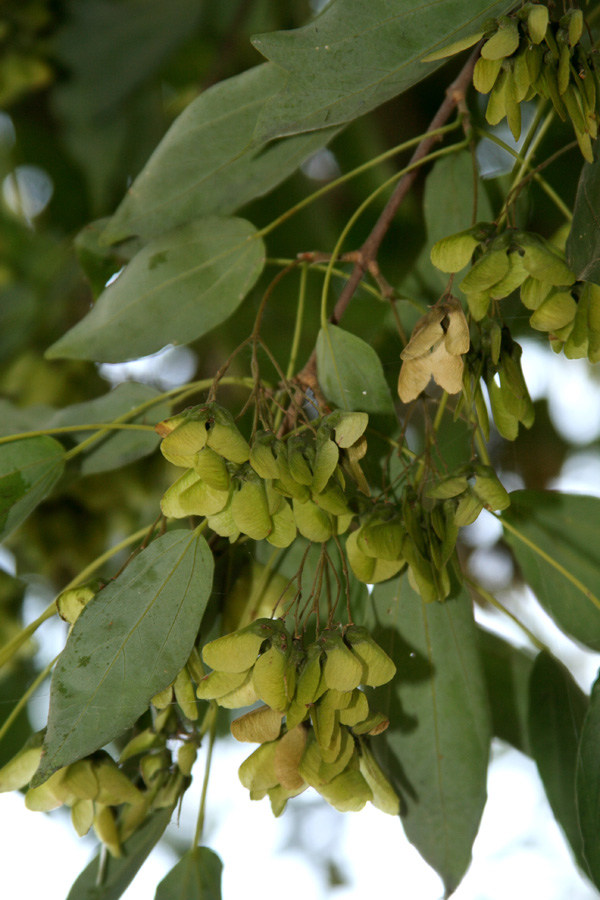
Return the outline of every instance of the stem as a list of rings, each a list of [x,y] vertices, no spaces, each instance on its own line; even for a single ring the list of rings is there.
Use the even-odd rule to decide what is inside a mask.
[[[536,648],[542,651],[550,652],[547,646],[522,622],[509,610],[489,592],[478,583],[469,577],[465,575],[465,582],[487,602],[505,615],[515,624],[519,627]]]
[[[303,264],[301,270],[300,284],[298,301],[294,331],[288,365],[285,376],[287,382],[291,381],[295,371],[296,364],[303,324],[306,294],[306,289],[308,270],[308,266]],[[273,430],[276,434],[280,427],[284,414],[284,410],[282,406],[278,406],[277,412],[274,421]]]
[[[491,466],[491,462],[487,448],[481,428],[481,427],[478,423],[475,432],[475,442],[476,442],[478,451],[484,465]]]
[[[381,293],[371,285],[365,282],[360,287],[379,301],[382,301]],[[290,264],[293,260],[280,258],[269,258],[265,260],[265,265],[275,265],[286,266]],[[329,266],[324,263],[307,262],[311,269],[325,273],[327,272]],[[330,270],[332,275],[348,280],[350,276],[348,273],[334,267]]]
[[[418,144],[425,139],[425,135],[421,134],[388,150],[332,181],[301,201],[278,217],[258,232],[254,237],[264,237],[288,219],[330,191],[393,156]],[[431,135],[438,138],[458,128],[461,123],[457,121],[447,126],[440,122],[440,126],[428,129],[427,135]]]
[[[500,522],[504,529],[510,532],[529,548],[558,572],[566,579],[600,610],[600,600],[580,580],[561,565],[558,561],[553,558],[532,541],[523,534],[513,525],[503,517],[496,513],[492,513]]]
[[[206,802],[208,786],[212,757],[216,734],[218,706],[213,700],[211,703],[211,716],[209,730],[209,741],[203,782],[199,810],[194,838],[194,848],[199,845],[203,831],[205,819]]]
[[[57,434],[90,430],[97,430],[101,429],[110,430],[137,430],[150,431],[154,432],[154,427],[150,425],[134,424],[99,423],[97,424],[90,424],[65,426],[21,433],[5,436],[0,438],[0,444],[36,437]],[[65,453],[65,459],[69,458],[70,452]]]
[[[59,654],[42,670],[22,696],[5,721],[0,729],[0,742],[2,740],[19,714],[35,691],[46,678],[57,661],[60,655]]]
[[[24,628],[0,649],[0,668],[10,660],[35,631],[49,618],[56,612],[56,600],[54,600],[42,613],[37,619]],[[148,526],[146,526],[129,536],[107,551],[91,563],[66,585],[61,592],[72,588],[85,581],[93,572],[121,550],[143,538],[148,533]]]

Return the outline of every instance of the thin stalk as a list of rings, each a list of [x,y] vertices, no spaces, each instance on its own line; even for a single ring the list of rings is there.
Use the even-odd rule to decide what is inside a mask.
[[[478,423],[475,432],[475,440],[480,457],[484,465],[490,466],[491,462],[481,427]]]
[[[382,298],[380,291],[369,284],[365,282],[361,284],[361,288],[381,302]],[[265,262],[266,265],[275,265],[286,266],[290,264],[293,260],[278,258],[268,258]],[[324,263],[307,263],[313,270],[326,273],[328,269],[328,265]],[[332,276],[340,277],[348,281],[350,274],[336,268],[331,269]]]
[[[25,706],[30,698],[40,685],[44,681],[59,658],[59,654],[42,670],[22,696],[5,721],[0,729],[0,742],[2,740],[14,722],[21,711]]]
[[[488,591],[472,579],[465,575],[465,580],[467,584],[487,602],[506,616],[521,630],[537,649],[543,651],[550,652],[547,646],[520,620]]]
[[[205,820],[206,802],[212,757],[216,734],[218,705],[213,701],[211,702],[212,714],[209,729],[209,741],[205,769],[198,815],[194,839],[194,848],[199,846],[203,831]]]
[[[396,155],[420,143],[426,137],[442,136],[460,127],[460,121],[458,120],[452,123],[415,137],[386,151],[325,185],[289,209],[259,231],[254,237],[264,237],[288,219],[330,191],[345,183],[363,172]]]
[[[510,532],[529,548],[558,572],[598,608],[600,610],[600,601],[593,592],[588,589],[579,579],[566,569],[555,559],[548,554],[541,548],[527,537],[503,517],[496,513],[493,513],[505,529]]]
[[[4,444],[16,441],[35,437],[91,430],[131,430],[154,431],[153,426],[140,424],[115,424],[98,423],[96,424],[90,424],[66,426],[38,430],[9,435],[0,438],[0,444]],[[68,451],[65,455],[65,459],[68,459],[70,455]]]

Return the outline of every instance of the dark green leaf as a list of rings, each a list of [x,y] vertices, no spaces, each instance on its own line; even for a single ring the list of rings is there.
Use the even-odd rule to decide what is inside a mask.
[[[579,865],[585,869],[581,834],[579,826],[575,792],[576,770],[579,744],[583,723],[588,706],[588,699],[575,682],[566,668],[545,651],[537,656],[532,670],[529,693],[529,731],[531,748],[550,804],[557,820],[563,829]]]
[[[342,409],[394,415],[394,408],[380,359],[372,347],[360,338],[334,325],[328,325],[327,329],[320,329],[316,346],[318,379],[325,396]]]
[[[103,876],[99,884],[98,879],[101,854],[97,855],[80,874],[72,886],[66,900],[118,900],[130,884],[152,850],[158,842],[169,823],[173,809],[162,809],[146,819],[143,823],[123,845],[123,854],[119,859],[107,854],[104,860]]]
[[[600,161],[597,157],[593,164],[584,163],[578,186],[570,232],[567,242],[567,262],[576,275],[578,279],[600,284],[600,221],[598,217],[598,203],[600,196]]]
[[[442,877],[449,894],[457,887],[470,863],[472,845],[477,832],[486,797],[486,780],[491,733],[486,687],[481,665],[478,634],[469,597],[463,592],[443,603],[426,604],[411,588],[406,577],[374,587],[371,612],[366,623],[377,641],[395,661],[398,670],[394,681],[377,691],[378,704],[390,718],[390,726],[384,737],[373,740],[373,748],[401,796],[401,813],[406,834],[425,859]]]
[[[587,869],[596,887],[600,888],[600,769],[598,763],[598,748],[600,744],[600,677],[595,683],[592,690],[588,712],[584,720],[581,734],[575,782],[577,807],[583,847],[583,854]]]
[[[1,287],[0,292],[0,361],[7,362],[19,352],[22,347],[27,345],[31,332],[35,325],[37,305],[35,292],[28,285],[16,283],[10,283]]]
[[[49,358],[65,357],[108,362],[117,362],[153,353],[168,344],[186,344],[203,335],[227,319],[237,308],[260,274],[264,263],[264,247],[252,225],[246,220],[209,217],[175,229],[153,241],[137,254],[114,283],[105,289],[88,315],[46,351]]]
[[[55,408],[40,404],[24,407],[17,407],[6,399],[0,398],[0,436],[4,437],[46,428],[55,414]]]
[[[533,657],[512,645],[498,636],[483,629],[478,629],[479,633],[482,659],[491,711],[493,734],[527,755],[531,755],[528,728],[528,695],[530,678],[534,661]]]
[[[260,115],[257,128],[257,137],[262,139],[314,130],[346,122],[366,113],[415,84],[439,67],[440,63],[424,64],[422,58],[440,47],[478,30],[487,17],[501,15],[511,4],[486,0],[438,0],[416,3],[411,0],[332,0],[321,14],[310,24],[298,29],[257,35],[252,42],[262,54],[290,73],[284,89],[267,102]]]
[[[41,436],[0,445],[0,539],[3,539],[27,518],[32,511],[48,494],[61,475],[64,468],[64,449],[60,443],[47,436]]]
[[[186,852],[176,865],[158,885],[155,896],[155,900],[221,900],[221,877],[223,865],[219,857],[212,851],[205,847],[197,847]]]
[[[196,532],[178,529],[159,537],[132,561],[118,578],[101,591],[88,603],[74,625],[54,671],[51,688],[48,724],[42,761],[33,782],[40,784],[56,770],[97,750],[129,728],[147,707],[151,698],[170,684],[187,661],[194,643],[211,590],[214,559],[203,537]]]
[[[127,382],[117,386],[107,394],[90,401],[69,406],[58,412],[53,419],[50,427],[56,427],[81,424],[110,423],[136,407],[158,396],[159,392],[149,386],[132,382]],[[154,451],[160,439],[156,433],[130,430],[118,431],[113,430],[96,443],[92,444],[83,457],[81,469],[83,475],[94,474],[121,467]],[[143,411],[135,417],[125,420],[129,423],[146,424],[152,425],[167,417],[170,412],[170,405],[164,401]],[[77,441],[89,438],[94,432],[86,431],[77,434]]]
[[[103,241],[114,242],[135,234],[146,240],[193,219],[212,214],[229,215],[251,200],[266,193],[286,178],[312,153],[326,144],[337,132],[331,128],[317,135],[306,135],[270,144],[252,142],[257,117],[265,102],[282,88],[285,78],[281,68],[266,63],[214,86],[189,105],[174,123],[130,189],[105,231]]]
[[[541,491],[517,491],[510,494],[511,506],[502,513],[505,539],[511,547],[527,582],[544,608],[563,631],[595,650],[600,650],[600,498]]]
[[[83,228],[74,239],[74,247],[80,264],[90,282],[95,298],[101,294],[108,280],[127,262],[140,250],[140,241],[128,241],[117,248],[108,246],[100,243],[100,237],[103,233],[110,219],[106,217],[90,223]]]

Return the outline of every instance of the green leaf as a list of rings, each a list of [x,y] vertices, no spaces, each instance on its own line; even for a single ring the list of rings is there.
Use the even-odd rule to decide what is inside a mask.
[[[120,576],[97,594],[85,607],[75,624],[57,664],[52,678],[48,724],[42,761],[32,783],[41,784],[56,770],[99,749],[128,729],[146,709],[151,698],[170,684],[187,661],[193,646],[211,590],[214,559],[203,537],[196,532],[174,530],[158,538],[132,560]]]
[[[24,521],[38,504],[47,496],[63,472],[64,466],[64,449],[60,443],[46,435],[12,442],[0,445],[0,541],[4,538]]]
[[[64,408],[55,415],[49,427],[56,427],[81,424],[110,423],[142,404],[159,396],[159,392],[150,386],[133,382],[127,382],[119,385],[103,396]],[[82,455],[81,471],[83,475],[94,474],[121,467],[154,451],[161,440],[156,433],[130,430],[118,431],[112,430],[98,442],[91,445],[89,451]],[[170,412],[170,405],[164,401],[143,411],[134,418],[127,419],[127,423],[147,424],[152,425],[166,418]],[[75,434],[78,441],[88,438],[96,432],[87,431]]]
[[[493,734],[527,755],[531,755],[528,727],[528,696],[530,679],[534,661],[533,657],[492,633],[480,628],[479,633],[482,659],[491,711]]]
[[[63,357],[108,362],[117,362],[150,354],[169,344],[186,344],[205,334],[226,320],[237,308],[260,274],[264,263],[264,247],[253,226],[243,219],[208,217],[177,228],[151,242],[137,254],[114,283],[105,289],[88,315],[47,350],[47,358]]]
[[[588,699],[574,681],[568,670],[559,662],[546,652],[541,652],[536,659],[532,669],[529,692],[529,731],[531,748],[553,813],[564,831],[579,865],[585,869],[581,834],[579,826],[575,792],[576,773],[579,743],[584,719],[588,706]]]
[[[92,222],[85,226],[76,236],[73,243],[78,260],[90,283],[95,299],[100,295],[109,279],[115,274],[141,249],[140,242],[134,240],[126,242],[117,248],[107,246],[101,243],[100,239],[110,219],[106,217]]]
[[[310,131],[350,121],[403,92],[438,68],[441,63],[423,64],[422,57],[479,29],[485,18],[499,15],[510,7],[510,3],[487,0],[438,0],[416,3],[411,0],[331,0],[322,13],[310,24],[298,29],[258,35],[252,39],[258,51],[290,73],[284,88],[266,103],[259,117],[256,133],[257,139]]]
[[[309,156],[327,143],[338,130],[329,129],[316,135],[306,135],[266,145],[262,142],[253,142],[253,135],[259,113],[266,101],[281,89],[285,80],[283,71],[275,65],[263,64],[217,84],[195,99],[175,121],[132,186],[105,230],[102,240],[113,242],[135,234],[146,240],[193,219],[212,214],[229,215],[251,200],[266,193],[284,180]]]
[[[394,681],[378,690],[379,706],[390,718],[390,726],[380,744],[380,738],[373,742],[373,749],[401,797],[401,813],[406,834],[424,858],[442,876],[448,895],[458,886],[470,863],[472,845],[477,832],[486,797],[486,780],[491,733],[486,687],[479,652],[479,634],[474,622],[471,601],[464,591],[443,603],[425,603],[411,588],[406,577],[374,586],[370,620],[366,622],[376,640],[394,660],[398,670]]]
[[[573,218],[566,248],[567,264],[580,280],[600,284],[600,222],[598,218],[598,197],[600,193],[600,161],[597,157],[593,164],[584,163],[579,181],[573,212]]]
[[[155,813],[145,820],[123,846],[123,856],[116,858],[108,854],[98,853],[80,874],[72,886],[66,900],[118,900],[128,887],[169,824],[173,809],[167,807]],[[103,860],[102,878],[98,884],[101,860]]]
[[[3,437],[46,428],[56,412],[54,408],[43,404],[39,404],[23,407],[16,406],[6,399],[0,398],[0,437]]]
[[[511,492],[511,505],[501,516],[505,539],[512,549],[525,579],[546,611],[563,631],[595,650],[600,650],[600,498],[529,490]]]
[[[394,415],[394,408],[389,388],[385,379],[381,362],[374,349],[363,340],[337,326],[328,325],[327,329],[320,329],[316,346],[318,379],[325,396],[342,409]]]
[[[600,677],[593,685],[588,712],[584,720],[581,734],[575,782],[576,798],[583,848],[583,855],[590,875],[594,884],[600,888],[600,770],[598,764],[598,748],[600,744]]]
[[[159,884],[156,891],[155,900],[221,900],[221,878],[223,866],[219,856],[206,847],[197,847],[186,852],[175,866]]]

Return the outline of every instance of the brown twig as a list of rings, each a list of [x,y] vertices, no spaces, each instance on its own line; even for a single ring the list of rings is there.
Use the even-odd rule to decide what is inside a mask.
[[[371,232],[360,249],[353,254],[355,261],[353,270],[340,295],[329,320],[333,324],[337,324],[343,316],[366,271],[377,271],[377,255],[381,244],[394,219],[399,208],[420,173],[420,168],[417,166],[401,178]],[[465,64],[457,77],[447,90],[445,98],[429,125],[428,132],[438,129],[446,123],[455,109],[464,106],[466,92],[471,81],[473,70],[479,54],[479,45]],[[427,156],[436,142],[440,140],[439,135],[428,135],[420,142],[410,160],[409,165],[413,165]],[[310,379],[314,379],[316,370],[316,353],[314,350],[306,365],[298,375],[299,383],[304,384]]]

